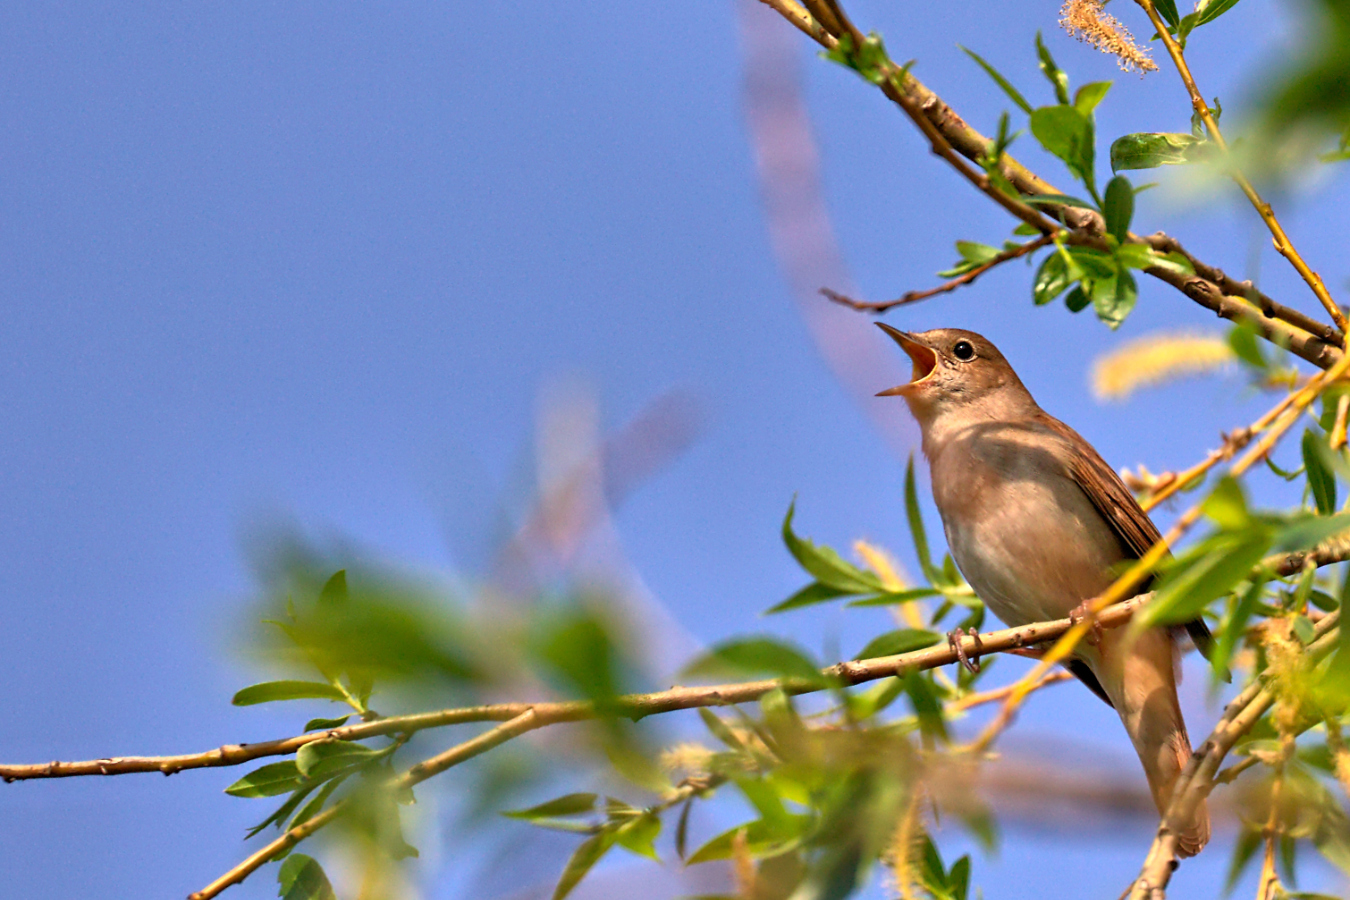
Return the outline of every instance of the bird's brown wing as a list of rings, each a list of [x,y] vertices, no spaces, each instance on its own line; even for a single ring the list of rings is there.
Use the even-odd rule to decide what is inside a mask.
[[[1161,539],[1161,534],[1117,474],[1101,457],[1089,443],[1070,427],[1042,411],[1035,416],[1037,422],[1065,440],[1069,451],[1068,473],[1083,491],[1117,534],[1126,552],[1134,558],[1140,557]],[[1198,617],[1184,625],[1197,649],[1205,658],[1209,658],[1213,639],[1203,620]]]

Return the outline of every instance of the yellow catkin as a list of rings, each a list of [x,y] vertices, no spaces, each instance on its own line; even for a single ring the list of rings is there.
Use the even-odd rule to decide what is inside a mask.
[[[910,798],[904,813],[898,821],[890,845],[883,854],[882,861],[890,870],[888,881],[894,897],[898,900],[915,900],[914,886],[920,881],[915,870],[923,836],[923,827],[919,812],[919,796],[916,791]]]
[[[1124,399],[1140,388],[1159,384],[1173,379],[1210,372],[1230,365],[1234,359],[1233,351],[1221,337],[1182,333],[1155,333],[1130,342],[1097,359],[1093,366],[1091,387],[1098,398],[1112,400]]]
[[[708,770],[714,755],[713,751],[701,744],[690,742],[674,745],[662,751],[659,757],[659,766],[667,772],[696,775],[706,773]]]
[[[1123,70],[1144,73],[1157,70],[1157,66],[1147,54],[1136,45],[1133,37],[1123,24],[1104,11],[1101,0],[1066,0],[1060,11],[1061,17],[1059,24],[1070,34],[1089,43],[1099,50],[1116,56]]]

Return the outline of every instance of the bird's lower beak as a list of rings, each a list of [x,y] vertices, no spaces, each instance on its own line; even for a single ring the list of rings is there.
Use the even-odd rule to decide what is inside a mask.
[[[937,363],[937,354],[933,349],[910,334],[899,330],[884,323],[878,322],[877,326],[894,339],[910,358],[913,364],[912,380],[908,383],[881,391],[876,396],[885,396],[904,395],[922,383],[935,370]]]

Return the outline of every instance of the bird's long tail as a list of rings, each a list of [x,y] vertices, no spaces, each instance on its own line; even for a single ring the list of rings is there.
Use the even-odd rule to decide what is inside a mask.
[[[1122,658],[1108,659],[1108,677],[1102,681],[1124,724],[1143,766],[1156,807],[1161,815],[1167,810],[1177,778],[1193,754],[1177,697],[1172,638],[1165,629],[1154,629],[1139,636]],[[1177,833],[1177,852],[1182,857],[1194,856],[1206,845],[1210,836],[1210,821],[1206,805],[1202,801],[1191,818]],[[1108,658],[1112,648],[1106,647]]]

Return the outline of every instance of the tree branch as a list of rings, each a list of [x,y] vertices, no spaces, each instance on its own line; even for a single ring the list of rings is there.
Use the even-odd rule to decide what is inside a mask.
[[[1302,313],[1282,305],[1244,283],[1232,279],[1185,251],[1178,241],[1161,232],[1142,240],[1160,252],[1180,252],[1195,267],[1196,275],[1190,276],[1157,266],[1143,271],[1179,289],[1184,295],[1226,319],[1249,323],[1264,338],[1285,348],[1325,370],[1339,358],[1342,335]],[[884,94],[896,103],[929,140],[935,154],[943,157],[974,185],[1019,218],[1049,235],[1055,230],[1038,211],[992,187],[987,175],[970,167],[961,157],[978,163],[988,152],[992,141],[970,126],[920,80],[906,72],[902,78],[886,77],[880,86]],[[838,37],[847,31],[856,42],[862,40],[860,32],[845,19],[836,29],[830,21],[834,9],[822,9],[822,0],[811,0],[811,13],[793,0],[761,0],[826,49],[835,49]],[[1060,190],[1005,153],[999,160],[999,170],[1022,195],[1061,194]],[[1074,207],[1055,207],[1062,222],[1087,238],[1100,237],[1105,226],[1099,213]]]
[[[1184,58],[1184,53],[1165,25],[1151,0],[1136,0],[1146,13],[1171,57],[1188,92],[1193,108],[1204,124],[1209,135],[1223,157],[1228,173],[1256,210],[1271,233],[1276,250],[1286,258],[1310,287],[1337,327],[1344,333],[1347,327],[1347,318],[1329,293],[1320,277],[1310,269],[1287,236],[1269,203],[1264,201],[1244,174],[1232,160],[1227,144],[1212,113],[1202,95]]]
[[[1165,900],[1167,883],[1178,864],[1176,852],[1176,835],[1217,783],[1219,767],[1228,751],[1254,726],[1275,701],[1275,695],[1266,679],[1258,678],[1229,703],[1222,718],[1184,767],[1174,786],[1172,797],[1138,877],[1128,893],[1131,900]],[[1338,609],[1324,617],[1316,626],[1315,639],[1306,650],[1314,662],[1327,655],[1334,647],[1339,636],[1337,628],[1340,613]]]
[[[858,301],[828,289],[821,288],[821,293],[832,301],[856,310],[882,313],[895,307],[925,299],[972,283],[981,275],[1004,262],[1024,256],[1052,243],[1054,238],[1048,234],[1000,253],[971,270],[936,287],[920,291],[909,291],[895,300],[874,302]]]

